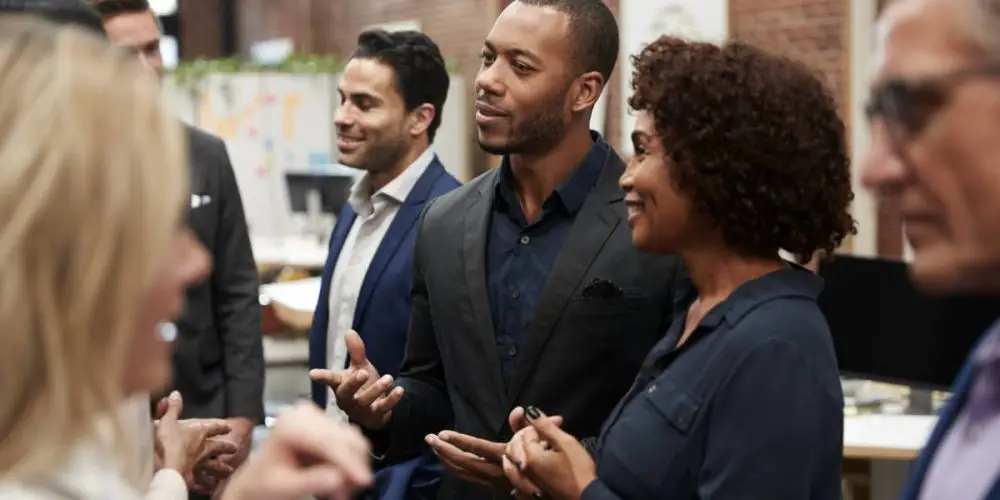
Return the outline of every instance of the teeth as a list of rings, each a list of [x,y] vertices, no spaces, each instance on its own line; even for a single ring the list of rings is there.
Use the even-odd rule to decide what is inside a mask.
[[[157,335],[162,341],[167,342],[173,342],[177,337],[177,328],[175,324],[171,322],[164,322],[157,325]]]

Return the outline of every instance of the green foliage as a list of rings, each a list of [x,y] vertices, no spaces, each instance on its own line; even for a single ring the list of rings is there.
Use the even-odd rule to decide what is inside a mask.
[[[197,88],[199,82],[209,74],[244,73],[269,73],[308,74],[332,74],[339,73],[347,62],[334,55],[293,54],[278,64],[266,64],[234,58],[210,59],[199,59],[191,61],[182,61],[171,72],[177,84],[191,90]],[[445,61],[450,74],[456,74],[461,70],[454,61]]]

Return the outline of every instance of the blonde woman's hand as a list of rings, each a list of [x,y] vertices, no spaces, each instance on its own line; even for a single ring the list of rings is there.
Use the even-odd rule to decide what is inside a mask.
[[[301,403],[282,413],[259,449],[232,478],[222,495],[222,500],[296,500],[309,496],[346,500],[373,483],[369,443],[356,428],[332,420],[310,403]]]
[[[189,488],[195,485],[194,472],[195,467],[222,454],[234,453],[237,447],[232,443],[216,438],[230,432],[230,426],[224,420],[210,419],[201,419],[179,420],[183,405],[181,395],[175,391],[168,396],[160,407],[165,409],[155,425],[155,446],[158,466],[175,470],[182,475]]]

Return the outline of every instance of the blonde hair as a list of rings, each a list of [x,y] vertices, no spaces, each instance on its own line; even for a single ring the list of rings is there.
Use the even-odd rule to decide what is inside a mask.
[[[130,55],[88,32],[31,18],[0,15],[0,215],[0,400],[0,476],[10,480],[50,472],[80,441],[95,437],[99,420],[113,418],[124,399],[125,372],[139,311],[177,230],[187,194],[184,137],[181,124],[164,108],[159,85]]]

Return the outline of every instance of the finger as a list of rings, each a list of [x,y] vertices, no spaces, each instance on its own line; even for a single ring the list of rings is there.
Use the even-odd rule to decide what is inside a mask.
[[[199,432],[203,434],[203,438],[206,439],[224,435],[230,433],[232,429],[230,424],[227,421],[219,419],[193,419],[181,421],[182,424],[190,422],[190,424]]]
[[[428,435],[426,441],[434,452],[443,459],[450,460],[460,467],[468,471],[473,474],[490,477],[499,477],[503,475],[502,467],[500,462],[492,462],[470,453],[463,451],[452,445],[442,440],[435,435]]]
[[[473,474],[454,462],[446,459],[440,456],[438,456],[440,463],[453,475],[464,481],[485,486],[490,486],[490,483],[486,480]]]
[[[373,412],[380,415],[384,415],[392,410],[401,400],[405,393],[405,390],[401,387],[397,386],[390,391],[387,395],[375,401],[371,406]]]
[[[498,443],[451,431],[443,431],[437,435],[439,438],[461,450],[474,454],[498,464],[502,461],[505,445],[502,443]]]
[[[508,455],[517,466],[519,470],[523,471],[528,468],[528,458],[525,452],[525,443],[540,440],[537,434],[532,427],[518,433],[508,446],[506,451]]]
[[[527,419],[538,433],[541,438],[546,441],[555,449],[561,449],[561,445],[571,440],[576,443],[574,438],[560,428],[555,419],[548,417],[537,408],[529,407],[526,411]]]
[[[155,419],[160,419],[168,411],[169,405],[168,398],[164,397],[159,400],[156,405],[155,410]]]
[[[345,335],[345,341],[352,367],[361,368],[367,366],[368,362],[366,355],[364,343],[358,333],[354,330],[349,330]]]
[[[314,369],[309,372],[311,380],[329,385],[335,389],[343,382],[343,377],[342,373],[335,372],[331,370],[323,369]]]
[[[392,390],[393,386],[393,377],[390,375],[385,375],[357,391],[354,396],[354,400],[358,405],[365,406],[371,406],[376,400]]]
[[[199,461],[205,460],[211,458],[215,458],[221,455],[234,454],[240,450],[237,445],[229,441],[221,439],[209,439],[205,441],[203,453],[199,456]]]
[[[513,487],[514,491],[519,495],[524,496],[535,496],[540,494],[540,490],[526,478],[514,463],[504,457],[503,464],[503,469],[506,477]]]
[[[525,417],[524,411],[523,407],[518,406],[513,409],[509,415],[509,424],[511,428],[515,433],[528,425],[528,423]]]
[[[182,397],[178,391],[173,391],[167,398],[167,409],[159,420],[162,422],[167,421],[175,424],[180,417],[183,407]]]
[[[280,481],[284,483],[279,490],[289,498],[307,496],[329,496],[333,498],[344,498],[344,493],[345,486],[351,489],[358,488],[358,484],[350,482],[339,468],[327,465],[328,466],[314,466],[282,474]]]
[[[337,387],[333,387],[337,400],[341,402],[349,402],[353,404],[354,398],[359,390],[371,383],[368,372],[363,371],[351,370],[344,373],[343,382]]]
[[[222,479],[229,477],[235,470],[235,468],[221,460],[213,459],[211,460],[203,460],[198,466],[198,471],[203,474],[213,478]]]

